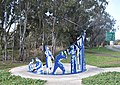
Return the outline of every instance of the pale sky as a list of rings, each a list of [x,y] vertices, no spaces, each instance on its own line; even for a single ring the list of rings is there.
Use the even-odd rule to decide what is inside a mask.
[[[117,19],[115,28],[117,28],[119,26],[119,30],[117,29],[115,35],[115,39],[117,39],[115,40],[120,39],[120,0],[106,0],[110,2],[109,3],[106,9],[106,10],[110,15],[114,17],[114,18],[116,21]]]

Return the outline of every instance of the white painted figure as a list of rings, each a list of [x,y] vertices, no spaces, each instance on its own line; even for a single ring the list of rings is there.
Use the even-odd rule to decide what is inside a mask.
[[[33,62],[34,64],[34,59],[32,59],[30,63],[28,65],[28,71],[33,72],[34,68]]]
[[[35,69],[37,74],[43,74],[44,73],[43,70],[43,65],[41,61],[37,56],[35,59],[36,60],[36,64]]]
[[[54,58],[51,52],[47,46],[45,46],[45,52],[46,58],[46,62],[47,74],[50,73],[51,73],[52,67],[52,58],[54,61]]]

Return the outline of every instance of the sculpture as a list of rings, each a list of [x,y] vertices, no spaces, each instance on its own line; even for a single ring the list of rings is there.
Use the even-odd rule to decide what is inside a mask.
[[[45,51],[46,59],[46,63],[47,73],[50,73],[52,68],[52,58],[54,61],[54,58],[51,52],[47,46],[45,46]]]
[[[70,52],[68,53],[71,54],[71,73],[76,73],[77,72],[76,59],[76,50],[74,45],[73,45],[69,48],[71,48]]]
[[[28,71],[33,72],[34,68],[33,62],[34,64],[34,59],[32,59],[30,63],[28,65]]]
[[[63,53],[62,51],[56,56],[55,61],[53,72],[52,74],[55,74],[55,70],[56,71],[58,67],[62,70],[62,74],[66,73],[65,72],[65,68],[63,64],[61,64],[63,63],[59,61],[62,60],[60,59],[67,58]]]
[[[43,70],[43,65],[41,61],[38,57],[35,58],[36,62],[35,71],[37,74],[43,74],[44,73]]]
[[[80,72],[84,72],[86,70],[86,66],[84,54],[84,46],[85,32],[84,32],[77,38],[77,42],[76,40],[73,45],[72,45],[68,48],[63,51],[62,51],[55,57],[55,61],[53,71],[51,71],[52,69],[52,58],[54,61],[54,58],[51,52],[47,46],[45,46],[46,63],[46,67],[47,71],[46,72],[47,74],[51,74],[52,73],[53,75],[57,73],[55,73],[58,67],[59,68],[60,68],[62,72],[62,74],[66,74],[67,72],[72,74]],[[41,61],[41,60],[36,57],[35,60],[36,60],[36,64],[35,69],[33,63],[34,63],[34,59],[31,59],[33,60],[29,63],[28,68],[29,71],[32,72],[39,74],[45,74],[45,72],[43,70],[43,65]],[[71,72],[66,71],[64,64],[61,62],[61,59],[67,58],[67,55],[70,55],[71,57],[70,62],[70,66],[71,70],[70,70]]]

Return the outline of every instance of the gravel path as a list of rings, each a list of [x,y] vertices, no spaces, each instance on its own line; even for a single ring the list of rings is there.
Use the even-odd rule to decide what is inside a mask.
[[[47,80],[47,83],[44,85],[81,85],[81,79],[84,78],[98,74],[104,72],[109,72],[109,71],[111,72],[115,71],[120,72],[120,67],[110,68],[99,68],[95,66],[88,65],[86,66],[87,70],[85,72],[76,74],[66,75],[39,75],[32,73],[28,72],[27,70],[27,66],[24,66],[16,67],[10,70],[10,71],[13,75],[17,75],[25,78],[29,78],[36,79]],[[66,69],[70,68],[70,65],[66,64],[65,63]]]

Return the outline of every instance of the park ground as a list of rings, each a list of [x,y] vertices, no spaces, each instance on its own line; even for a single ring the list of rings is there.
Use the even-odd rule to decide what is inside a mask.
[[[67,80],[68,78],[63,78],[63,82],[60,81],[61,77],[56,78],[56,83],[49,80],[47,80],[47,82],[43,80],[30,79],[26,78],[22,78],[18,76],[17,77],[13,75],[11,77],[11,75],[8,71],[12,68],[18,66],[25,65],[28,63],[10,63],[10,62],[6,64],[7,63],[4,63],[0,62],[1,63],[0,65],[0,69],[3,69],[1,70],[0,71],[0,76],[1,74],[0,82],[1,80],[0,84],[5,85],[8,83],[11,85],[17,85],[15,84],[24,85],[22,84],[29,85],[53,85],[57,83],[60,83],[57,85],[68,85],[68,83],[70,82],[71,84],[71,85],[75,84],[76,85],[80,85],[82,80],[83,85],[114,85],[114,84],[116,85],[120,85],[120,68],[119,70],[120,65],[120,52],[108,50],[108,49],[101,47],[97,47],[99,48],[87,48],[85,52],[86,59],[86,63],[91,66],[95,66],[94,69],[92,67],[91,72],[93,71],[93,73],[95,76],[90,75],[86,76],[85,75],[87,74],[87,70],[83,75],[80,73],[77,78],[75,75],[72,76],[73,78],[71,81],[68,82]],[[119,48],[113,47],[115,49],[119,50]],[[66,60],[62,62],[67,62]],[[95,69],[98,69],[96,72]],[[103,71],[100,70],[105,70]],[[117,72],[118,69],[119,71]],[[105,72],[103,73],[100,72]],[[69,77],[70,79],[70,76],[68,76]],[[109,72],[110,71],[112,72]],[[99,75],[96,75],[97,74]],[[83,77],[80,77],[81,76]],[[89,77],[90,76],[92,77]],[[22,82],[24,83],[21,83]],[[109,83],[106,83],[107,82]]]

